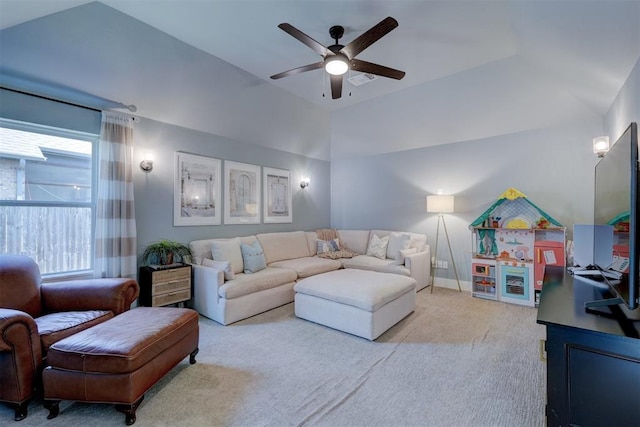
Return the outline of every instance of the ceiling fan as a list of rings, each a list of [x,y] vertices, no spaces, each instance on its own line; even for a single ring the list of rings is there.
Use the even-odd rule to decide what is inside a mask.
[[[344,28],[340,26],[332,26],[329,30],[330,37],[335,40],[335,44],[326,47],[288,23],[281,23],[278,27],[309,47],[323,57],[323,61],[299,67],[280,73],[271,76],[271,79],[277,79],[304,72],[324,68],[330,75],[332,98],[337,99],[341,97],[343,76],[348,70],[352,70],[400,80],[405,76],[405,72],[377,64],[355,59],[357,55],[398,26],[398,22],[393,17],[387,17],[345,46],[338,43],[339,39],[344,35]]]

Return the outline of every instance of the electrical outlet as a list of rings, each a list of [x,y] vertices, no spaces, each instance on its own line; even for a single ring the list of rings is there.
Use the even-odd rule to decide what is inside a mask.
[[[436,265],[436,268],[444,269],[448,269],[448,261],[442,260],[436,260],[435,267]]]

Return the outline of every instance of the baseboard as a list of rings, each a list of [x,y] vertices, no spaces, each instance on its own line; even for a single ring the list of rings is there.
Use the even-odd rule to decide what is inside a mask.
[[[458,282],[454,279],[443,278],[435,277],[435,287],[447,288],[448,289],[458,290]],[[472,288],[471,286],[471,282],[461,280],[460,283],[461,290],[467,292],[471,292]]]

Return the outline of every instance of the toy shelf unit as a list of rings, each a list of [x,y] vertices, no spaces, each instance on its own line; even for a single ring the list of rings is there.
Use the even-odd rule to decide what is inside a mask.
[[[496,286],[497,281],[496,270],[496,261],[492,260],[486,260],[482,259],[472,263],[472,294],[477,297],[495,300],[497,295]]]
[[[528,306],[537,306],[543,278],[545,266],[550,265],[564,266],[566,261],[565,250],[566,235],[564,227],[530,201],[518,190],[510,188],[488,209],[469,226],[472,232],[472,296]]]

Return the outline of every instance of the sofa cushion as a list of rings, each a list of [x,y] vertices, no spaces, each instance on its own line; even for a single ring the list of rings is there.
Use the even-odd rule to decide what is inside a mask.
[[[211,251],[213,241],[227,241],[231,239],[227,238],[218,238],[214,239],[212,238],[210,239],[194,240],[189,243],[189,247],[192,253],[192,262],[195,264],[201,265],[204,258],[214,259]],[[251,243],[256,240],[255,235],[249,235],[251,236],[239,237],[240,242]]]
[[[263,290],[277,287],[289,283],[294,283],[297,277],[297,273],[293,270],[282,268],[276,268],[269,267],[256,273],[252,274],[237,274],[233,280],[224,283],[218,290],[219,296],[227,299],[231,299],[254,293]]]
[[[400,250],[398,253],[398,257],[394,260],[394,264],[398,265],[402,265],[405,264],[405,259],[410,255],[417,253],[417,249],[415,248],[407,248],[409,249]]]
[[[376,235],[372,235],[369,245],[367,249],[366,255],[376,257],[381,259],[385,259],[387,254],[387,248],[389,240],[389,235],[381,238]]]
[[[361,254],[365,254],[369,243],[370,231],[368,230],[338,230],[338,236],[340,240],[342,247],[356,253]]]
[[[418,253],[419,252],[423,252],[426,248],[427,240],[426,234],[410,233],[411,237],[409,248],[416,248]]]
[[[317,232],[313,231],[308,231],[304,233],[306,234],[307,244],[309,252],[309,256],[314,256],[317,254],[316,241],[318,238]]]
[[[340,269],[342,265],[341,261],[321,258],[317,257],[306,257],[290,260],[280,261],[270,264],[271,267],[286,268],[296,271],[298,278],[302,278],[326,272]]]
[[[242,255],[240,247],[240,239],[237,237],[227,240],[219,239],[213,240],[211,246],[212,258],[217,261],[229,261],[231,264],[233,272],[237,274],[243,272],[244,267]]]
[[[88,311],[76,311],[58,312],[44,315],[34,319],[37,326],[41,341],[43,353],[45,355],[50,346],[62,339],[99,324],[114,317],[114,313],[110,311],[96,310]]]
[[[231,265],[229,261],[216,261],[205,257],[202,261],[202,265],[206,267],[210,267],[218,269],[223,271],[225,280],[234,280],[235,274],[232,269]]]
[[[398,261],[400,257],[400,251],[409,248],[411,237],[408,233],[400,233],[394,232],[389,235],[389,241],[387,247],[387,251],[386,258],[393,259]]]
[[[296,231],[292,232],[263,233],[256,236],[262,246],[265,255],[267,266],[273,262],[311,256],[307,242],[306,233],[303,231]]]
[[[410,232],[403,232],[400,234],[409,234],[411,237],[410,241],[409,248],[416,248],[418,252],[422,252],[426,249],[426,245],[427,239],[425,234],[416,233]],[[384,230],[371,230],[371,235],[377,235],[378,237],[382,237],[387,236],[395,232],[394,231]]]
[[[342,263],[344,268],[349,268],[399,274],[409,276],[410,276],[410,270],[403,265],[399,265],[395,264],[395,260],[385,259],[380,259],[375,257],[364,255],[360,255],[353,258],[343,260]]]
[[[259,241],[257,240],[252,244],[241,243],[241,249],[245,274],[255,273],[266,268],[266,263],[264,253]]]

